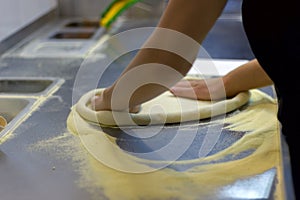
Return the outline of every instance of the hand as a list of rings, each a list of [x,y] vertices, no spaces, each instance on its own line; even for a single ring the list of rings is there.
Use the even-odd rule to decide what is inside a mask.
[[[110,100],[107,96],[106,98],[107,95],[105,95],[105,91],[99,95],[97,95],[91,98],[91,105],[92,109],[96,111],[107,110],[111,111],[112,110],[110,102]],[[140,105],[129,108],[129,112],[132,113],[138,113],[140,110]],[[120,110],[114,110],[117,111],[122,111]]]
[[[225,89],[222,78],[210,78],[212,79],[191,80],[183,80],[179,82],[174,86],[170,89],[170,92],[174,94],[176,96],[200,100],[218,100],[226,98],[226,94]]]

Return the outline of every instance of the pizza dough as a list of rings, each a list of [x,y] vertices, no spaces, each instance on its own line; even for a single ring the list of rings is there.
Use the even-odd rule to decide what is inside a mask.
[[[90,99],[95,95],[99,95],[105,88],[99,88],[88,92],[81,97],[75,106],[75,109],[81,117],[88,121],[101,124],[101,125],[114,126],[143,125],[177,123],[208,118],[220,115],[230,112],[237,109],[248,102],[250,96],[250,92],[243,92],[238,94],[234,97],[229,99],[217,101],[204,101],[188,99],[186,98],[176,97],[168,91],[153,99],[141,105],[141,109],[140,112],[135,114],[126,112],[108,111],[93,111],[90,104]]]

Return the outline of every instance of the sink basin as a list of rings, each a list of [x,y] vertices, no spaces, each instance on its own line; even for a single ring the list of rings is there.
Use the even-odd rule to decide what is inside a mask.
[[[94,32],[71,32],[61,31],[63,32],[58,32],[54,34],[54,35],[49,38],[51,39],[88,39],[92,38],[92,37],[94,34]]]
[[[104,31],[104,29],[100,26],[98,21],[82,20],[76,20],[74,21],[70,21],[54,31],[48,35],[48,39],[53,40],[65,40],[69,41],[75,40],[73,41],[80,40],[88,40],[99,39],[102,35]]]
[[[41,95],[46,94],[56,85],[62,82],[61,81],[60,79],[48,78],[25,78],[11,77],[7,77],[5,78],[0,78],[0,95],[7,94],[22,95],[26,95],[30,94],[31,95]]]
[[[72,20],[68,20],[58,24],[58,26],[53,27],[50,31],[46,31],[38,37],[33,40],[22,45],[17,47],[17,49],[13,50],[15,53],[22,57],[30,58],[41,57],[85,57],[88,52],[96,45],[101,37],[105,36],[106,29],[105,29],[99,25],[99,21],[95,20],[74,19]]]
[[[10,130],[22,120],[30,111],[31,106],[32,106],[35,101],[35,99],[27,98],[11,98],[1,97],[0,100],[0,116],[4,117],[6,119],[7,123],[7,124],[1,132],[0,130],[0,139],[6,135],[9,131]]]
[[[98,28],[99,26],[99,22],[97,21],[85,20],[81,20],[83,21],[76,21],[70,22],[64,26],[71,28]]]

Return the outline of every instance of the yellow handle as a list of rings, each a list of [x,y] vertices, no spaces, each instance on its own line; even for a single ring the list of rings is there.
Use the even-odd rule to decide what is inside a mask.
[[[139,1],[140,0],[116,0],[112,2],[104,12],[101,17],[100,24],[100,26],[107,27],[109,27],[111,23],[115,21],[118,16],[125,10],[132,5]]]

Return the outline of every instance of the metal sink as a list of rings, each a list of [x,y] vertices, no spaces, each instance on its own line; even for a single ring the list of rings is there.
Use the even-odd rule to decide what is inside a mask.
[[[0,139],[5,136],[8,132],[20,122],[21,122],[24,117],[30,112],[32,106],[36,100],[37,99],[27,98],[19,98],[1,97],[0,100],[0,115],[5,118],[7,122],[7,126],[1,131],[0,132]]]
[[[85,20],[81,20],[83,21],[73,21],[66,24],[65,27],[72,28],[98,28],[100,27],[99,22],[100,21]]]
[[[46,58],[51,57],[73,57],[81,57],[79,58],[85,57],[88,52],[99,42],[99,39],[105,35],[106,37],[106,30],[100,26],[98,20],[74,19],[67,19],[60,22],[42,32],[31,40],[26,41],[22,44],[16,46],[16,48],[11,50],[12,54],[27,58],[46,57]]]
[[[54,35],[49,38],[52,39],[88,39],[92,38],[92,36],[96,33],[91,31],[87,32],[88,31],[82,32],[77,32],[65,31],[61,31],[54,34]]]
[[[86,40],[98,40],[102,35],[104,31],[104,29],[100,26],[98,21],[86,20],[79,20],[81,19],[77,20],[69,21],[62,26],[62,27],[58,28],[48,35],[48,40],[65,40],[69,41]]]
[[[0,143],[2,137],[9,133],[13,128],[18,126],[24,119],[30,115],[33,110],[32,108],[35,102],[39,103],[42,101],[38,101],[39,98],[48,96],[58,88],[64,82],[63,79],[57,78],[45,77],[41,78],[33,77],[0,77],[0,116],[4,117],[7,122],[7,124],[2,131],[0,129]]]
[[[31,78],[23,77],[25,78],[13,77],[7,77],[3,78],[0,78],[0,95],[6,95],[4,94],[15,95],[37,95],[39,96],[48,94],[51,90],[55,86],[62,83],[62,79],[48,78]]]

